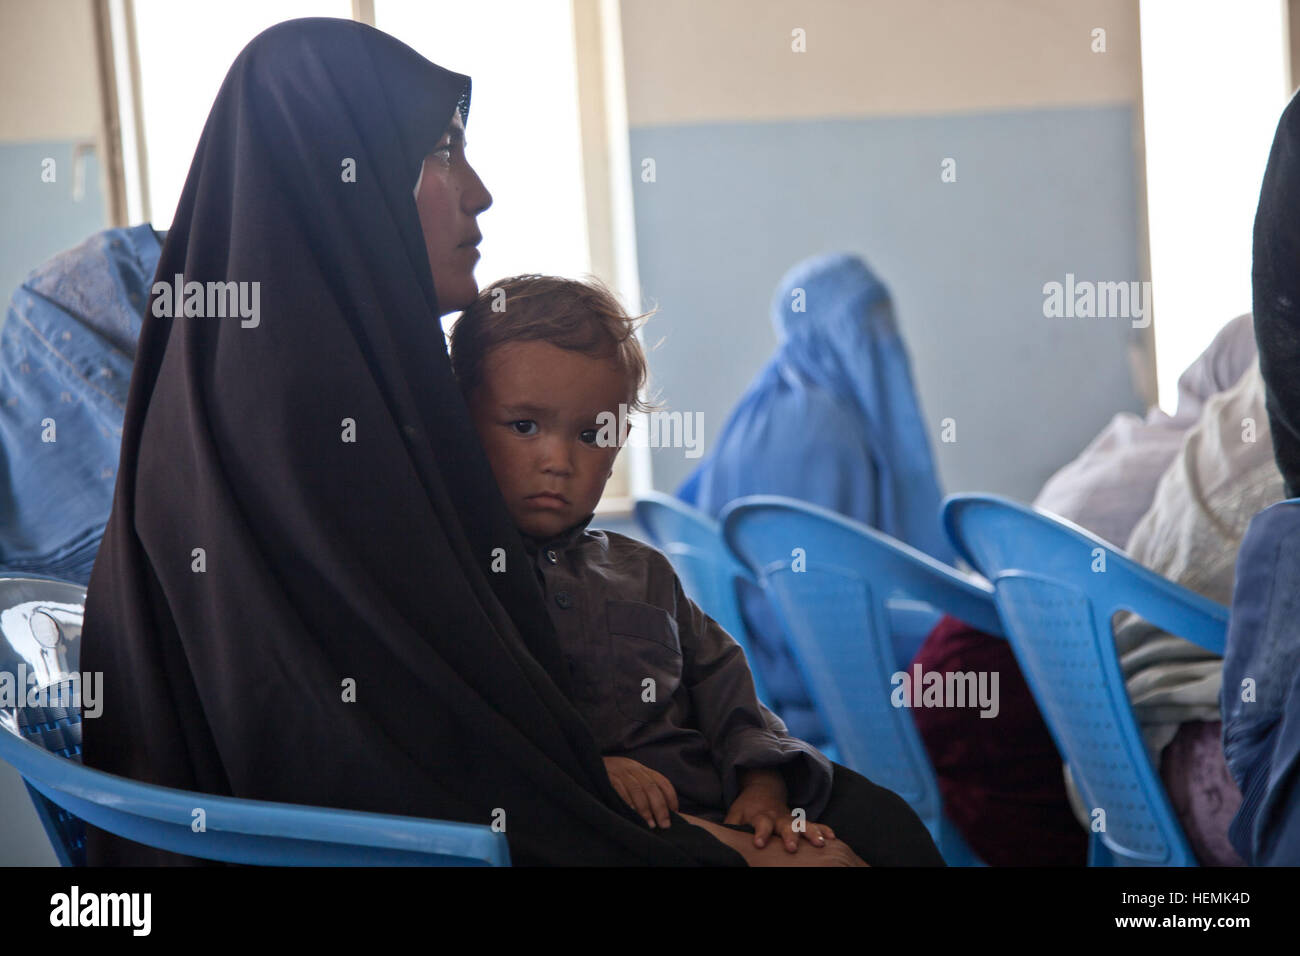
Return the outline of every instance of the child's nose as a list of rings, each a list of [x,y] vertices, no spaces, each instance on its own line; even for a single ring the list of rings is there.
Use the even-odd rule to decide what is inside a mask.
[[[572,451],[567,442],[556,440],[546,443],[543,450],[542,466],[545,471],[567,476],[573,469]]]

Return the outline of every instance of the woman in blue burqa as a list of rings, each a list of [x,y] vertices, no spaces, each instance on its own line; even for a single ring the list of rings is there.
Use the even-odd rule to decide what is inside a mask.
[[[0,574],[50,576],[86,585],[111,508],[126,398],[144,307],[160,253],[160,236],[147,224],[99,232],[34,269],[13,294],[0,337]]]
[[[955,559],[939,523],[940,490],[926,428],[913,385],[908,354],[897,326],[889,291],[860,258],[844,253],[810,258],[791,269],[778,284],[770,313],[780,346],[733,409],[711,451],[675,494],[715,518],[730,501],[751,494],[784,495],[826,507],[884,532],[948,564]],[[773,699],[767,702],[783,717],[793,735],[825,747],[828,739],[788,650],[781,625],[760,590],[744,581],[738,583],[740,603],[760,672]]]

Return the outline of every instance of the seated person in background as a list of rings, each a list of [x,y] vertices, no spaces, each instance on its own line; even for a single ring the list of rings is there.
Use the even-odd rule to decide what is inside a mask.
[[[1277,498],[1280,488],[1265,467],[1272,453],[1248,314],[1228,323],[1197,361],[1180,376],[1178,413],[1172,418],[1154,407],[1143,421],[1130,413],[1118,414],[1085,451],[1048,481],[1034,503],[1126,548],[1134,559],[1177,582],[1225,604],[1231,591],[1233,561],[1250,514]],[[997,721],[972,720],[964,710],[923,709],[913,713],[939,776],[946,809],[972,847],[992,864],[1083,864],[1088,834],[1068,811],[1060,759],[1007,644],[947,617],[928,639],[917,659],[926,671],[989,670],[1001,673],[1002,711]],[[1205,862],[1238,862],[1225,840],[1226,820],[1239,797],[1226,774],[1218,744],[1217,657],[1138,621],[1121,622],[1116,637],[1128,690],[1149,745],[1196,854]]]
[[[752,841],[742,852],[761,849],[774,834],[791,854],[852,858],[837,836],[869,862],[941,862],[921,821],[900,799],[830,761],[813,747],[789,735],[784,724],[757,700],[747,663],[736,642],[687,598],[666,556],[632,537],[587,529],[626,434],[618,434],[619,404],[645,409],[638,397],[647,369],[632,320],[608,291],[595,284],[542,276],[519,276],[490,285],[463,313],[451,333],[451,363],[505,500],[534,564],[577,693],[573,701],[597,740],[612,784],[652,827],[668,827],[671,809],[720,836]],[[754,828],[752,837],[740,838],[717,824]]]
[[[1228,766],[1244,797],[1228,830],[1231,844],[1250,865],[1300,865],[1300,800],[1297,796],[1297,780],[1300,776],[1300,615],[1293,583],[1300,578],[1300,510],[1292,499],[1265,510],[1252,521],[1239,557],[1222,679],[1223,747]]]
[[[1251,865],[1295,865],[1300,862],[1300,641],[1296,600],[1300,563],[1300,516],[1291,502],[1258,515],[1251,527],[1238,566],[1220,698],[1224,722],[1223,745],[1226,761],[1244,797],[1228,834],[1235,849]],[[1281,115],[1265,173],[1254,228],[1252,275],[1255,328],[1277,468],[1286,498],[1300,497],[1300,143],[1300,96],[1294,97]]]
[[[1208,399],[1234,386],[1257,358],[1251,316],[1246,314],[1227,322],[1200,356],[1179,376],[1177,410],[1172,417],[1154,405],[1143,419],[1130,412],[1119,412],[1080,454],[1050,477],[1035,500],[1033,506],[1068,519],[1121,548],[1151,505],[1162,477],[1183,446],[1188,431],[1197,424]]]
[[[941,495],[925,427],[911,377],[909,358],[896,324],[889,292],[860,258],[843,253],[807,259],[782,277],[771,304],[771,318],[780,346],[731,411],[708,455],[675,493],[681,499],[714,517],[733,499],[752,494],[783,495],[820,505],[885,532],[950,564],[955,557],[937,519]],[[737,592],[760,672],[774,700],[770,701],[796,734],[823,747],[829,740],[787,646],[782,624],[760,589],[741,581]]]
[[[0,574],[34,573],[86,585],[111,511],[126,397],[144,310],[161,249],[159,237],[147,223],[136,227],[103,231],[36,268],[13,295],[0,338]]]
[[[1210,399],[1171,467],[1164,473],[1153,503],[1128,540],[1126,552],[1148,568],[1218,603],[1231,605],[1237,554],[1252,516],[1283,498],[1283,483],[1274,464],[1262,376],[1254,362],[1234,387]],[[1155,766],[1160,769],[1168,794],[1199,861],[1209,865],[1231,865],[1243,862],[1228,841],[1228,827],[1242,797],[1224,761],[1219,700],[1224,659],[1128,614],[1116,620],[1115,635],[1127,691]],[[1090,819],[1084,809],[1079,819]]]

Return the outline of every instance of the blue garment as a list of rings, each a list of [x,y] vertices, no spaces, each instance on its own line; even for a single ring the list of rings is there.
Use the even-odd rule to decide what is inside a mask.
[[[41,573],[86,585],[106,525],[114,492],[125,404],[143,312],[162,246],[149,224],[129,228],[105,230],[35,269],[13,295],[0,338],[0,573]]]
[[[1229,829],[1229,840],[1249,865],[1300,865],[1300,589],[1300,499],[1292,499],[1265,508],[1252,520],[1239,552],[1220,697],[1225,759],[1244,798]]]
[[[753,494],[779,494],[820,505],[879,529],[949,564],[956,559],[938,520],[941,494],[925,426],[914,389],[907,352],[896,325],[889,293],[861,259],[845,253],[807,259],[785,274],[773,298],[771,318],[781,344],[730,414],[710,452],[675,494],[715,518],[732,499]],[[817,744],[828,739],[788,650],[779,618],[757,589],[743,584],[739,590],[742,611],[774,706],[795,736]]]

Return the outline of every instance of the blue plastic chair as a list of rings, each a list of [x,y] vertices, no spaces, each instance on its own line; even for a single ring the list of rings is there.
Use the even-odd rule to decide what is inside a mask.
[[[753,652],[736,593],[736,578],[753,581],[748,569],[735,560],[723,541],[720,524],[704,513],[667,494],[651,491],[636,499],[634,510],[639,523],[654,544],[668,557],[680,579],[687,596],[736,640],[749,663],[757,695],[764,702],[770,700]]]
[[[86,865],[85,822],[139,843],[189,856],[235,863],[289,866],[510,865],[506,836],[481,825],[217,796],[146,784],[81,765],[81,714],[73,699],[73,706],[17,706],[0,709],[0,757],[21,773],[61,865]],[[50,578],[0,577],[0,669],[16,677],[24,670],[35,677],[28,683],[46,689],[76,686],[85,590],[79,586]],[[205,832],[194,832],[195,809],[203,809]],[[27,703],[26,687],[19,685],[23,703]]]
[[[891,601],[921,602],[950,613],[980,630],[997,635],[1002,631],[989,587],[876,530],[819,506],[779,496],[750,496],[730,503],[721,514],[724,538],[734,554],[750,568],[777,605],[805,680],[847,766],[902,796],[924,821],[945,859],[952,865],[982,865],[944,813],[936,776],[910,713],[893,703],[896,682],[891,678],[907,665],[895,644],[888,606]]]
[[[1228,609],[1173,583],[1133,561],[1101,539],[1068,522],[1000,497],[962,494],[946,498],[942,521],[957,551],[992,582],[1006,634],[1040,710],[1088,807],[1105,828],[1091,834],[1089,865],[1196,866],[1197,861],[1149,757],[1128,698],[1114,642],[1112,620],[1117,611],[1128,610],[1161,629],[1221,655],[1225,645]]]

